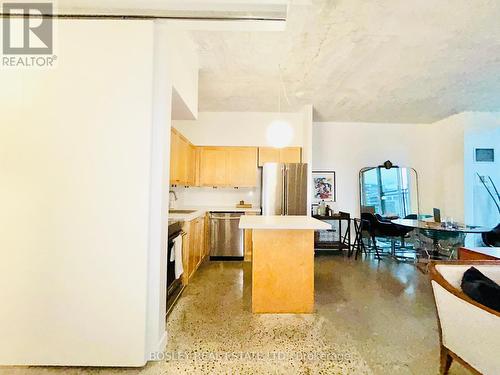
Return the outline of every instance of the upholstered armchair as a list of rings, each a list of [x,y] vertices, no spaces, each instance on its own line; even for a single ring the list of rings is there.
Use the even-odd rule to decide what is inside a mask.
[[[463,274],[468,269],[473,266],[496,283],[500,283],[500,261],[455,261],[453,262],[432,262],[429,268],[438,316],[441,346],[441,374],[447,374],[453,360],[457,361],[475,373],[487,375],[500,375],[500,313],[478,303],[463,293],[460,286]]]

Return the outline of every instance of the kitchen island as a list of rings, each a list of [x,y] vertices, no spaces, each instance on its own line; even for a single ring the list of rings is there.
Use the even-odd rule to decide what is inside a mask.
[[[251,229],[253,246],[252,259],[252,313],[312,313],[314,309],[314,230],[329,229],[331,225],[308,216],[243,216],[240,220],[239,228],[244,229]]]

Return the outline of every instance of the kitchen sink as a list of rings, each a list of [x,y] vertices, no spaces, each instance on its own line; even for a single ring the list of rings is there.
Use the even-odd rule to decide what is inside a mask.
[[[172,209],[174,210],[169,210],[169,213],[174,214],[190,214],[196,212],[196,210],[178,210]]]

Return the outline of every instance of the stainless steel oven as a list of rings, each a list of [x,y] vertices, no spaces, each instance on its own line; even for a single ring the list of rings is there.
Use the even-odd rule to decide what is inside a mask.
[[[175,261],[171,261],[171,254],[174,250],[174,241],[179,235],[184,236],[184,232],[182,230],[182,222],[175,221],[169,222],[168,233],[167,260],[167,289],[166,312],[168,316],[172,308],[182,292],[183,288],[182,282],[181,278],[177,279],[175,277]]]

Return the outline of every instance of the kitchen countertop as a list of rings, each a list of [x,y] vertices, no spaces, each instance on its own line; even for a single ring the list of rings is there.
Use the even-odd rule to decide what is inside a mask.
[[[316,230],[325,229],[331,229],[331,225],[322,221],[313,218],[309,216],[243,216],[240,218],[239,229],[269,229],[288,230],[299,229],[297,230],[306,229]]]
[[[191,221],[196,219],[201,216],[205,215],[206,211],[198,209],[194,210],[192,211],[194,212],[188,213],[170,213],[169,211],[169,220],[186,221]],[[177,208],[174,210],[188,210],[185,208]]]
[[[256,208],[237,208],[234,206],[183,206],[172,209],[175,210],[192,210],[195,212],[189,213],[169,213],[169,219],[172,220],[187,221],[191,221],[198,218],[198,217],[203,216],[208,212],[249,212],[260,213],[260,207]]]
[[[180,208],[175,208],[178,209],[191,209],[202,210],[206,212],[253,212],[260,213],[261,210],[260,207],[244,208],[238,208],[237,209],[235,205],[233,206],[183,206]]]

